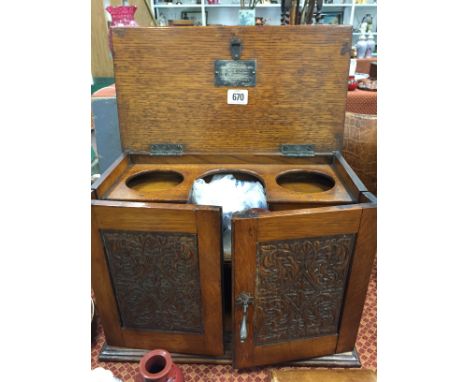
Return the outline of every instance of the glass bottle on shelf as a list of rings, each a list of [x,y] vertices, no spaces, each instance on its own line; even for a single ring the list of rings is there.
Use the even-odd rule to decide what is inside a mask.
[[[163,27],[164,27],[168,26],[168,22],[166,16],[164,14],[160,14],[160,15],[157,21],[158,21],[158,26]]]

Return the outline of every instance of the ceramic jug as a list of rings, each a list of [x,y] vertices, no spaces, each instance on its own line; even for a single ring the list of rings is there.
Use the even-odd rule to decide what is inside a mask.
[[[184,378],[181,371],[173,362],[170,353],[165,350],[157,349],[149,352],[140,359],[138,373],[135,378],[135,382],[184,382]]]
[[[376,45],[376,43],[373,37],[373,33],[369,33],[368,36],[366,52],[365,57],[367,58],[371,57]]]
[[[357,44],[356,43],[357,54],[357,58],[360,59],[364,58],[366,54],[367,48],[367,43],[366,38],[364,33],[362,33],[359,38],[359,40]]]

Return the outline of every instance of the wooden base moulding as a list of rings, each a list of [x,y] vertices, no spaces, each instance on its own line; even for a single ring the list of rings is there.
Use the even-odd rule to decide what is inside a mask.
[[[356,348],[353,351],[318,357],[296,361],[292,361],[279,364],[282,366],[299,366],[316,367],[339,368],[358,368],[362,366]],[[150,350],[138,349],[133,349],[110,346],[105,343],[99,356],[99,361],[130,362],[137,362]],[[188,354],[170,353],[175,363],[182,363],[213,364],[228,365],[232,364],[232,352],[228,349],[223,356],[216,357],[191,355]]]

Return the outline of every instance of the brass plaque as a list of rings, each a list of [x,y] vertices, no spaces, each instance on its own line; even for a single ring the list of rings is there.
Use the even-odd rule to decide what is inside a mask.
[[[234,86],[236,87],[241,86],[247,87],[256,86],[256,60],[215,60],[215,86]]]

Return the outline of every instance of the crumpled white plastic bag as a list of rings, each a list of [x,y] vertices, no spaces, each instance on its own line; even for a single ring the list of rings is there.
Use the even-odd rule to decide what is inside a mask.
[[[258,181],[246,181],[236,179],[233,174],[219,174],[213,176],[212,180],[208,183],[201,179],[195,181],[192,188],[192,200],[193,204],[222,206],[223,219],[223,231],[231,231],[231,218],[233,213],[245,211],[252,208],[267,208],[266,194],[263,185]]]
[[[114,376],[112,372],[109,370],[99,367],[97,368],[91,370],[91,377],[90,381],[93,382],[122,382],[122,380]]]

